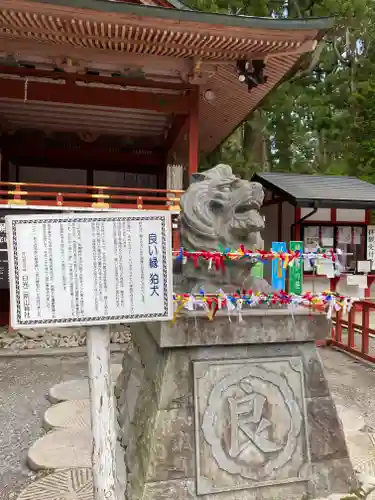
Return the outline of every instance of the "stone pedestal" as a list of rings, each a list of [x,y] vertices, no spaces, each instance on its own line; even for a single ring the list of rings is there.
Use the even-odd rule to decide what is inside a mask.
[[[201,498],[208,500],[298,500],[328,496],[333,493],[344,493],[357,486],[350,461],[343,433],[314,342],[327,336],[330,327],[324,316],[299,310],[292,315],[286,310],[268,310],[244,311],[241,323],[234,315],[231,322],[226,314],[219,315],[211,322],[202,315],[180,315],[175,324],[159,323],[135,325],[131,328],[135,351],[124,358],[123,369],[116,387],[122,443],[125,449],[129,473],[128,498],[132,500],[190,500]]]

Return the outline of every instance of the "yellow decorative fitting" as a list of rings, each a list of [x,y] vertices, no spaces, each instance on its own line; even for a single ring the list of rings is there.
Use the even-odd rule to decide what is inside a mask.
[[[94,208],[110,208],[110,204],[102,202],[98,202],[96,203],[92,203],[92,205],[90,205]]]
[[[99,198],[106,199],[110,198],[110,195],[106,194],[100,194],[92,193],[91,196],[93,198]]]
[[[181,210],[180,209],[180,205],[172,205],[174,206],[170,206],[169,205],[168,210],[178,212],[178,214]]]
[[[12,205],[27,205],[27,200],[17,199],[11,199],[10,201],[9,199],[9,204]]]
[[[18,190],[14,191],[8,191],[8,194],[11,195],[27,195],[28,193],[28,191],[23,191]]]

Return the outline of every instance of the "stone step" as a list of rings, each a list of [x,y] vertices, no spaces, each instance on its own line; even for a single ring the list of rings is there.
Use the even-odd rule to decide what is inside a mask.
[[[44,413],[43,424],[44,429],[48,431],[54,429],[90,429],[91,425],[90,416],[90,403],[89,399],[65,401],[52,406]]]
[[[79,429],[61,429],[52,431],[36,441],[29,450],[27,458],[28,466],[34,471],[50,469],[82,469],[91,468],[92,462],[92,441],[91,430],[81,428]],[[117,476],[121,489],[124,489],[127,481],[127,475],[125,463],[124,451],[118,440],[116,443],[116,462]],[[47,500],[55,500],[53,496]],[[61,500],[59,496],[56,500]],[[39,497],[38,500],[43,500]]]
[[[57,472],[32,483],[24,489],[16,500],[93,500],[93,492],[92,473],[90,468],[77,468],[75,469],[70,469]]]
[[[69,380],[58,384],[52,387],[49,391],[48,396],[48,400],[53,404],[59,403],[65,401],[87,399],[89,399],[89,389],[87,377],[82,379]],[[115,384],[118,377],[122,369],[122,364],[111,364],[111,371],[113,384]]]
[[[29,467],[33,470],[50,469],[59,469],[82,468],[91,467],[92,438],[90,429],[58,429],[50,432],[36,441],[29,449],[27,459]]]

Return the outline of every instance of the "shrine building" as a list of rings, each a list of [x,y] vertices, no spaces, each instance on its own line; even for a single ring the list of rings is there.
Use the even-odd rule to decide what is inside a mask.
[[[273,242],[302,241],[305,252],[314,251],[318,248],[323,248],[328,252],[333,251],[337,254],[339,273],[334,272],[335,267],[330,259],[323,259],[315,267],[306,258],[304,262],[303,287],[304,292],[320,293],[330,290],[349,297],[368,298],[375,298],[375,226],[371,221],[371,213],[375,207],[375,186],[362,180],[350,176],[310,175],[294,173],[268,172],[261,172],[254,175],[253,180],[263,184],[265,198],[261,211],[265,219],[265,228],[263,235],[265,248],[270,249]],[[271,265],[264,267],[264,277],[270,281]]]
[[[178,216],[180,195],[199,165],[199,156],[214,150],[258,107],[269,92],[307,63],[318,42],[334,22],[330,19],[295,20],[215,14],[192,10],[178,0],[136,0],[132,3],[94,0],[0,0],[0,124],[1,130],[0,217],[14,211],[71,210],[167,209]],[[6,244],[3,231],[0,250],[0,301],[3,322],[7,322],[9,305]]]

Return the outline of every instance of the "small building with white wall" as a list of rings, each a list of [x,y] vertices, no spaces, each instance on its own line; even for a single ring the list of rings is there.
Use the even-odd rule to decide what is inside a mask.
[[[375,297],[375,225],[371,225],[371,211],[375,209],[375,186],[355,177],[343,176],[325,176],[272,172],[256,173],[252,180],[263,184],[265,196],[262,212],[265,218],[265,229],[263,235],[265,250],[271,249],[272,242],[303,241],[305,251],[313,250],[318,247],[343,252],[340,257],[341,271],[340,276],[332,276],[325,274],[319,274],[319,267],[312,268],[307,260],[304,264],[304,283],[303,290],[317,293],[328,290],[336,291],[346,296]],[[271,266],[266,264],[264,271],[265,278],[270,279]],[[363,288],[363,279],[355,276],[367,274],[367,288]]]

